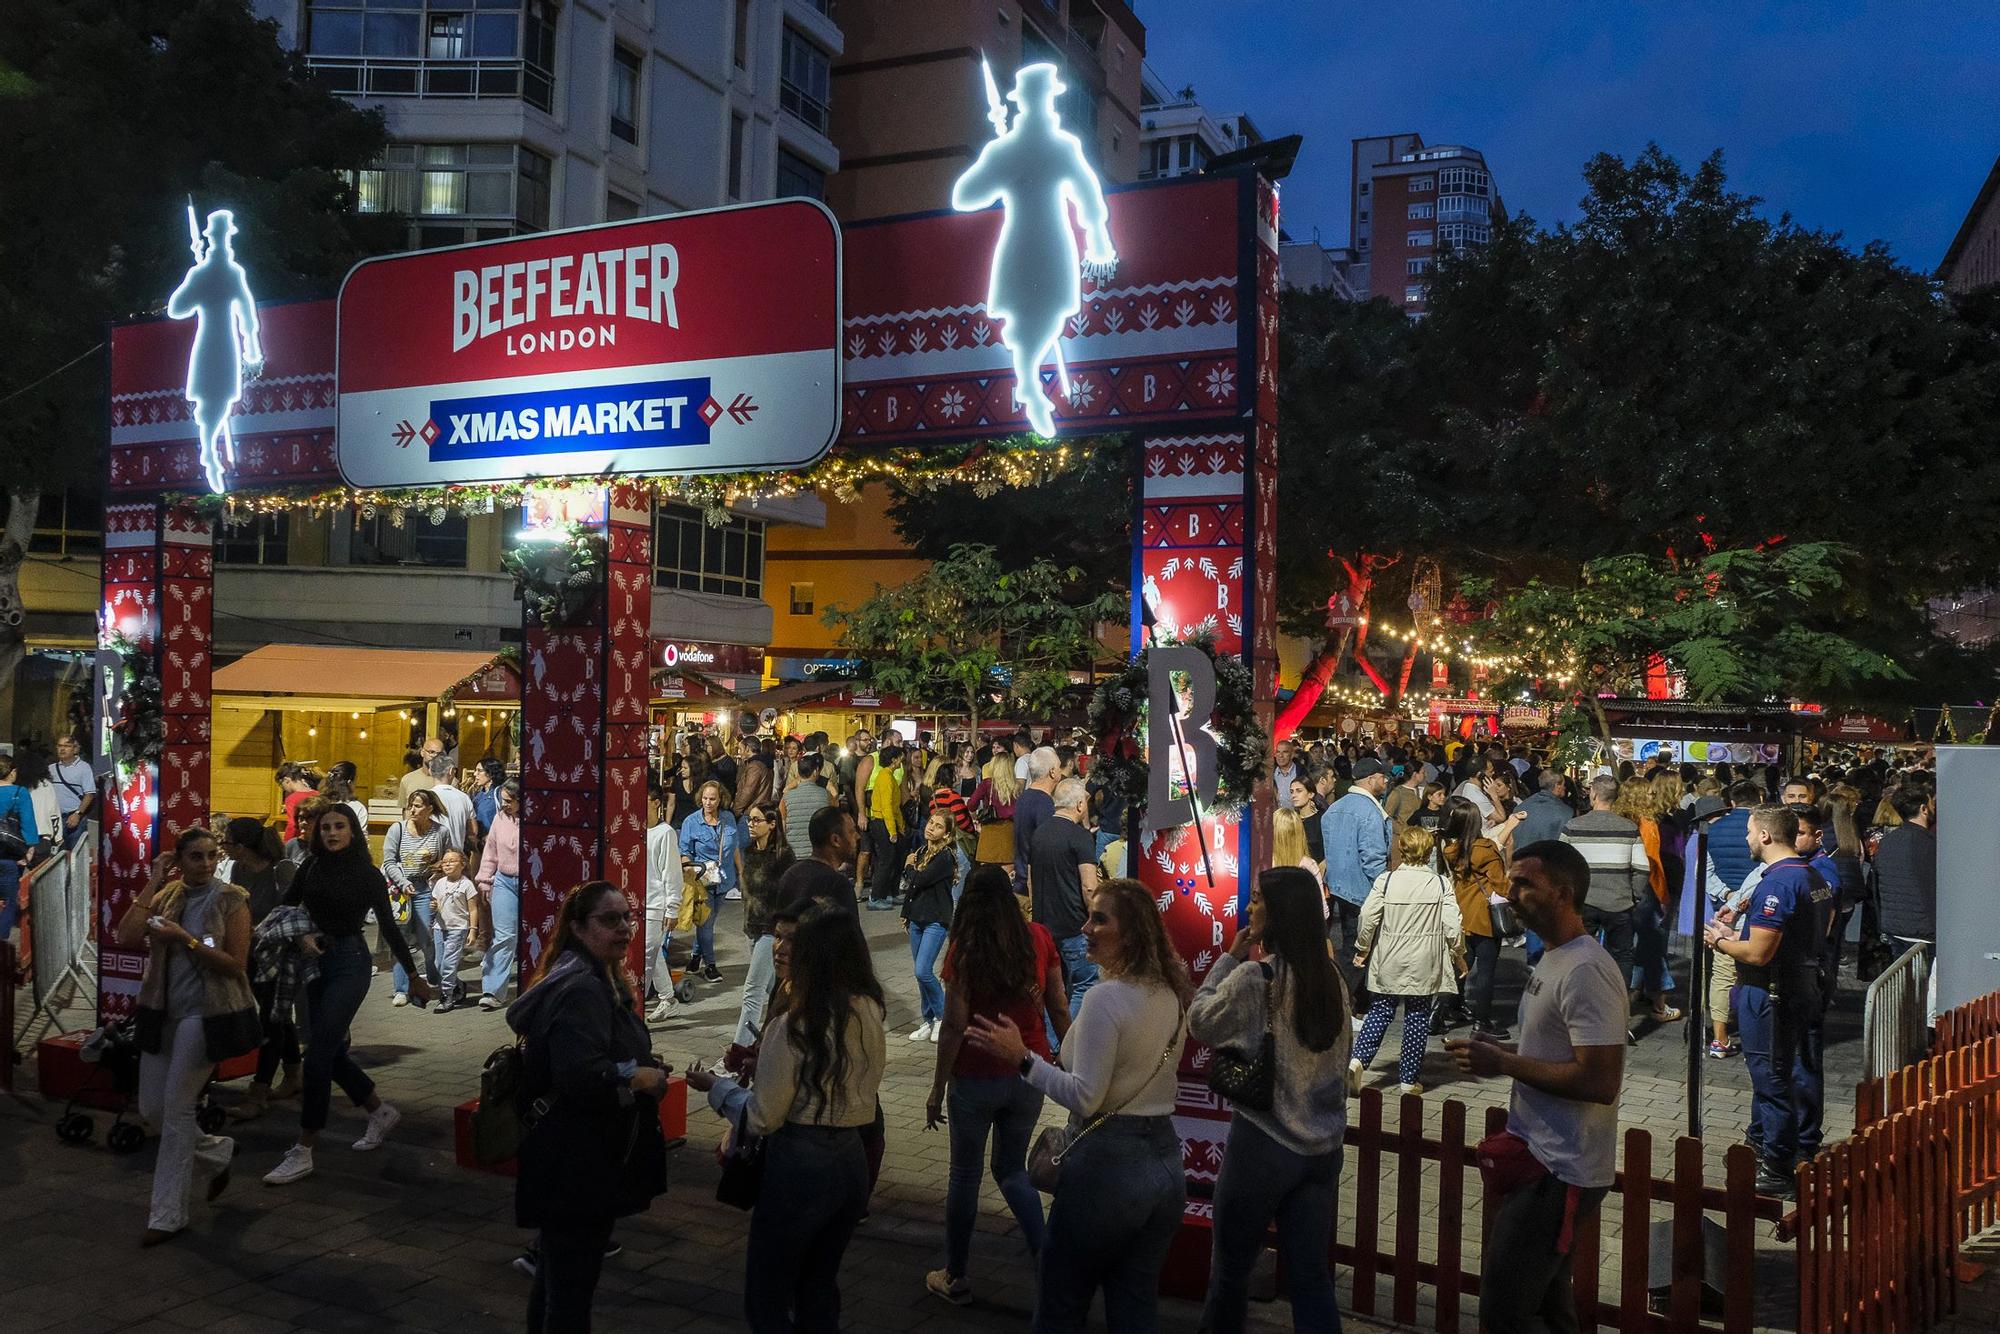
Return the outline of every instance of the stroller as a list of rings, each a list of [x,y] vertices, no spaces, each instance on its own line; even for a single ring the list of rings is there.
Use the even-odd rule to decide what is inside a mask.
[[[96,1131],[93,1119],[77,1109],[79,1105],[115,1114],[106,1134],[106,1145],[116,1154],[130,1154],[142,1149],[146,1135],[140,1123],[126,1120],[136,1103],[141,1055],[135,1017],[97,1028],[82,1044],[79,1057],[96,1069],[72,1094],[54,1128],[57,1138],[67,1144],[89,1143]],[[216,1134],[226,1122],[225,1110],[213,1100],[205,1087],[196,1110],[196,1124],[206,1134]]]

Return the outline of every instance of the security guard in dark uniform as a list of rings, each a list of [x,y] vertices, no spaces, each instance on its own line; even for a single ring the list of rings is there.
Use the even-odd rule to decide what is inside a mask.
[[[1800,831],[1797,815],[1783,807],[1762,806],[1752,812],[1745,835],[1763,871],[1737,922],[1716,921],[1707,928],[1708,943],[1736,961],[1738,968],[1735,1008],[1745,1061],[1753,1086],[1752,1121],[1746,1138],[1761,1159],[1756,1186],[1761,1193],[1787,1198],[1793,1195],[1796,1163],[1818,1149],[1823,1111],[1823,1069],[1818,1035],[1824,1008],[1821,960],[1833,908],[1833,890],[1795,850]]]

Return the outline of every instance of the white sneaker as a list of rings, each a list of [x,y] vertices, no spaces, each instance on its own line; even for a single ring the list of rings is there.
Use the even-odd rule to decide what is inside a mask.
[[[352,1148],[357,1151],[369,1151],[380,1147],[387,1135],[400,1122],[400,1113],[390,1104],[383,1102],[369,1116],[363,1136],[352,1144]]]
[[[922,1021],[913,1032],[909,1033],[908,1040],[914,1043],[928,1041],[931,1031],[931,1021]]]
[[[929,1023],[928,1042],[935,1044],[940,1041],[941,1020],[934,1020]]]
[[[285,1154],[280,1163],[263,1177],[265,1184],[274,1186],[289,1184],[312,1174],[314,1168],[312,1147],[296,1143]]]
[[[740,901],[742,897],[741,889],[737,888],[732,888],[723,895],[725,901]]]
[[[678,1007],[678,1003],[670,996],[660,998],[648,1014],[648,1020],[655,1023],[663,1022],[669,1018]]]
[[[392,1006],[397,1007],[407,1007],[410,1003],[410,996],[404,992],[396,992],[392,999]]]
[[[1359,1060],[1351,1059],[1349,1065],[1346,1078],[1349,1095],[1358,1095],[1365,1072],[1365,1069]]]
[[[1399,1092],[1404,1095],[1422,1095],[1425,1087],[1419,1083],[1401,1083],[1399,1087]]]

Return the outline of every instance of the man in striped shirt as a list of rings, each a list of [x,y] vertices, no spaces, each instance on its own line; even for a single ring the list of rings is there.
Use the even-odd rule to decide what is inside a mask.
[[[1590,871],[1590,884],[1581,913],[1586,932],[1601,936],[1622,977],[1630,984],[1635,940],[1634,910],[1640,893],[1650,893],[1649,864],[1638,826],[1615,811],[1620,787],[1617,779],[1603,774],[1589,783],[1590,811],[1568,822],[1561,837],[1582,852]]]

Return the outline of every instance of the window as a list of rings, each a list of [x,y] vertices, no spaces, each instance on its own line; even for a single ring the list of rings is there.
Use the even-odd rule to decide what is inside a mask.
[[[787,25],[783,33],[780,103],[781,108],[822,134],[827,130],[830,93],[830,59],[826,53]]]
[[[775,197],[805,197],[824,200],[825,195],[826,173],[815,165],[787,150],[780,149],[778,155]]]
[[[789,587],[789,613],[795,616],[812,616],[815,611],[815,587],[813,583],[791,583]]]
[[[1445,219],[1474,219],[1483,222],[1490,218],[1491,204],[1487,198],[1473,195],[1447,195],[1439,199],[1437,206],[1438,217]]]
[[[267,515],[246,515],[234,522],[225,521],[217,526],[212,556],[217,564],[280,566],[288,564],[289,515],[281,512]]]
[[[1407,246],[1414,248],[1419,247],[1430,247],[1433,243],[1433,233],[1429,230],[1412,230],[1407,233],[1406,242]]]
[[[1358,249],[1364,252],[1369,249],[1370,239],[1368,235],[1363,235],[1358,238]]]
[[[733,57],[735,69],[747,70],[747,58],[751,20],[751,0],[736,0],[733,39]]]
[[[741,114],[733,114],[731,118],[728,163],[728,177],[726,185],[726,197],[732,201],[740,199],[744,190],[743,182],[746,151],[747,121]]]
[[[1359,195],[1363,197],[1369,197],[1371,189],[1371,182],[1363,181],[1359,186]]]
[[[1490,228],[1484,225],[1471,223],[1445,223],[1437,229],[1439,246],[1454,248],[1472,245],[1484,245],[1490,240]]]
[[[551,110],[556,16],[554,0],[309,0],[305,47],[309,64],[340,93],[365,96],[518,97],[545,111]]]
[[[1408,191],[1412,193],[1431,191],[1436,187],[1436,178],[1432,176],[1416,176],[1409,179]]]
[[[415,512],[379,512],[373,517],[363,517],[358,510],[351,510],[352,538],[349,563],[357,565],[405,565],[464,569],[467,557],[467,516],[447,511],[441,523],[432,523],[428,516]]]
[[[1484,197],[1490,195],[1490,179],[1487,172],[1467,166],[1441,169],[1438,175],[1438,187],[1441,193],[1455,193]]]
[[[1406,286],[1404,295],[1406,303],[1420,303],[1425,299],[1426,289],[1422,284],[1412,284]]]
[[[1424,274],[1431,265],[1432,261],[1428,256],[1419,258],[1410,258],[1406,260],[1406,273],[1413,276]]]
[[[622,45],[614,45],[610,92],[610,128],[612,135],[629,143],[637,144],[637,127],[640,111],[642,64],[639,54]]]
[[[1362,223],[1367,223],[1370,218],[1370,210],[1364,208],[1359,211],[1358,220]]]
[[[701,511],[681,505],[659,504],[655,518],[655,560],[658,585],[688,591],[752,598],[762,598],[765,521],[731,515],[721,526],[711,526]]]
[[[1428,202],[1410,203],[1407,209],[1407,219],[1412,220],[1428,219],[1434,217],[1436,206],[1432,203]]]
[[[67,556],[99,553],[102,548],[103,509],[102,501],[95,495],[58,491],[42,493],[28,549],[32,552]]]
[[[361,213],[401,213],[412,220],[412,244],[422,247],[504,237],[520,232],[546,229],[549,217],[550,159],[511,144],[391,144],[376,167],[349,174]]]
[[[1151,179],[1167,177],[1172,174],[1172,159],[1173,145],[1171,140],[1157,140],[1147,146],[1147,160],[1140,173],[1142,179]]]
[[[635,219],[640,216],[640,206],[638,202],[615,191],[607,191],[605,217],[606,221],[622,221]]]

